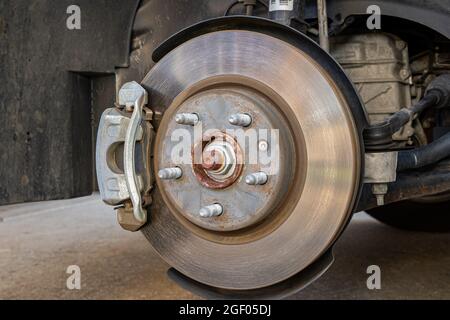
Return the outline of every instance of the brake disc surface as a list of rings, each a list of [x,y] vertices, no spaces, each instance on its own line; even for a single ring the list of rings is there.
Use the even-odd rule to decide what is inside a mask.
[[[290,278],[318,259],[333,243],[348,220],[360,180],[360,149],[357,131],[349,108],[330,76],[310,57],[295,47],[271,36],[249,31],[219,31],[200,36],[181,45],[164,57],[150,72],[141,84],[149,91],[152,109],[165,113],[158,127],[154,150],[154,171],[175,167],[182,169],[182,178],[169,180],[157,179],[148,224],[143,228],[143,232],[152,245],[167,262],[183,274],[202,283],[223,289],[246,290],[266,287]],[[246,176],[265,170],[266,166],[259,162],[250,162],[248,148],[228,131],[237,127],[229,122],[229,116],[234,114],[248,114],[252,119],[251,125],[240,127],[245,133],[249,130],[279,132],[279,156],[278,169],[269,174],[266,183],[259,185],[246,183]],[[173,133],[180,129],[192,136],[190,161],[195,162],[193,155],[198,148],[200,153],[213,149],[227,159],[228,171],[199,163],[176,163],[172,152],[176,145]],[[223,210],[220,215],[206,218],[198,214],[201,208],[219,202]],[[196,114],[201,122],[195,126],[181,125],[175,120],[178,114]],[[214,129],[228,145],[217,145],[211,140],[202,140],[207,129]],[[258,137],[258,149],[273,148],[272,139]],[[202,128],[201,140],[195,140],[195,129]],[[236,161],[240,156],[243,161],[241,166]]]

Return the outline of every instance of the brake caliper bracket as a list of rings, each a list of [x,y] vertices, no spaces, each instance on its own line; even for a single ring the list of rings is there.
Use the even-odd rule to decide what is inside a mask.
[[[144,107],[148,102],[148,95],[144,88],[134,81],[124,85],[119,92],[119,108],[108,109],[103,113],[100,124],[97,142],[97,175],[100,192],[104,202],[113,206],[118,206],[118,221],[123,228],[130,231],[138,231],[147,221],[147,212],[145,208],[151,203],[150,193],[152,184],[152,179],[150,159],[150,149],[154,134],[152,125],[149,123],[152,119],[152,111]]]

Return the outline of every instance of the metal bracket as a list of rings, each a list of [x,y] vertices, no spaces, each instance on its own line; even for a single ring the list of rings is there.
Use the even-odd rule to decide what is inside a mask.
[[[152,119],[150,110],[146,109],[144,114],[144,107],[148,102],[148,94],[137,82],[131,82],[124,85],[119,92],[119,105],[123,106],[126,110],[114,109],[108,109],[103,113],[100,123],[97,142],[97,174],[100,192],[104,202],[112,206],[123,205],[118,211],[118,221],[126,230],[136,231],[147,222],[147,213],[143,206],[149,204],[149,197],[144,202],[142,194],[147,195],[151,189],[150,156],[150,146],[154,135],[152,127],[148,121]],[[139,151],[135,148],[139,142]],[[128,112],[132,112],[131,119]],[[141,174],[137,174],[139,170]]]
[[[365,153],[365,166],[364,183],[372,184],[372,193],[377,199],[378,206],[381,206],[385,204],[384,198],[388,191],[388,183],[395,182],[397,178],[397,170],[398,152],[381,152],[377,153]]]
[[[129,110],[133,107],[133,113],[125,136],[124,159],[124,165],[125,179],[133,206],[133,210],[134,218],[143,224],[145,224],[147,220],[147,215],[142,206],[142,200],[139,188],[138,179],[135,168],[135,152],[136,142],[143,117],[143,111],[144,105],[148,103],[148,93],[136,82],[130,82],[123,86],[119,93],[119,104],[124,106]]]
[[[131,198],[127,187],[124,173],[120,163],[118,163],[116,154],[124,143],[126,138],[126,131],[129,126],[130,119],[124,115],[117,109],[107,109],[103,114],[100,123],[97,142],[96,165],[97,163],[97,176],[101,195],[104,202],[112,206],[118,205]],[[140,141],[143,135],[142,128],[136,136],[136,141]],[[142,190],[142,178],[138,178],[139,180],[140,190]]]

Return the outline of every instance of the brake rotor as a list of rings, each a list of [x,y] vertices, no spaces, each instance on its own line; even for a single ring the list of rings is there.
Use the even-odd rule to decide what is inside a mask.
[[[274,37],[253,31],[230,31],[210,32],[182,44],[165,56],[147,75],[142,84],[149,91],[153,109],[165,113],[158,127],[154,148],[154,172],[168,169],[172,179],[157,178],[151,209],[151,220],[143,229],[144,234],[163,258],[181,273],[201,283],[218,288],[237,290],[248,290],[267,287],[286,280],[308,267],[330,248],[349,219],[360,181],[360,165],[361,153],[358,134],[348,105],[331,77],[311,57],[295,47]],[[239,138],[239,132],[256,136],[256,149]],[[255,153],[267,152],[271,161],[262,161],[260,157],[251,157]],[[182,137],[189,137],[189,148],[179,146]]]

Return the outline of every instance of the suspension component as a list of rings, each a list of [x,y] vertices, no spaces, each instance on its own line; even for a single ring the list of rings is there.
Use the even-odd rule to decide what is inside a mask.
[[[368,148],[373,148],[377,149],[381,146],[388,146],[392,141],[392,136],[417,115],[424,111],[425,109],[433,107],[442,108],[450,105],[450,75],[442,75],[435,79],[428,87],[425,96],[420,101],[410,108],[404,108],[394,114],[381,123],[372,126],[364,131],[364,137],[365,143]]]
[[[444,159],[450,156],[450,133],[445,134],[445,135],[429,144],[417,149],[404,151],[400,151],[398,155],[399,156],[398,161],[397,171],[403,171],[420,168],[430,165],[435,164]]]

